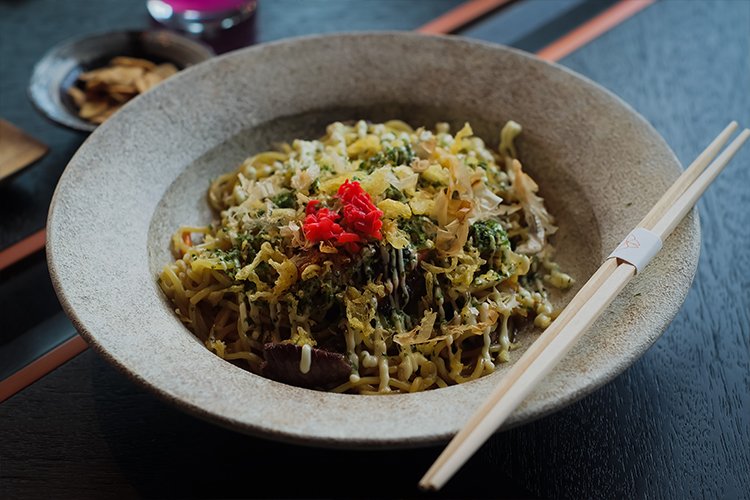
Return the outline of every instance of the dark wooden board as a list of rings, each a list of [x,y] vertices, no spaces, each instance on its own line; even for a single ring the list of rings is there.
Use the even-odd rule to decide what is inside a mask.
[[[178,497],[310,498],[314,497],[361,498],[409,497],[416,494],[416,473],[426,469],[440,450],[430,448],[422,450],[357,452],[294,446],[245,436],[199,421],[169,406],[137,387],[89,350],[24,392],[0,405],[0,422],[17,422],[18,428],[3,426],[0,432],[0,498],[33,496],[98,498],[104,490],[111,497],[133,496],[153,498]],[[478,457],[480,465],[469,484],[464,481],[449,486],[443,493],[455,497],[494,496],[481,476],[487,472],[487,461]],[[492,476],[507,483],[503,495],[527,496],[526,492],[514,486],[509,477],[496,473]]]

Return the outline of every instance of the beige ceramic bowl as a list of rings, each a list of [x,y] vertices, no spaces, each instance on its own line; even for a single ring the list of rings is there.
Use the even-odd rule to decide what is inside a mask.
[[[325,124],[335,120],[400,118],[419,126],[445,120],[458,125],[469,120],[478,134],[496,147],[500,127],[511,118],[525,128],[518,144],[522,161],[538,183],[552,213],[559,219],[558,259],[581,285],[677,176],[681,167],[669,147],[648,123],[614,95],[566,69],[507,48],[450,37],[430,37],[406,33],[376,33],[303,38],[249,48],[201,63],[134,100],[90,136],[69,164],[60,181],[51,208],[48,227],[48,256],[53,281],[64,307],[82,334],[102,356],[158,395],[197,416],[239,431],[290,442],[333,447],[407,447],[447,442],[508,370],[510,362],[488,377],[462,385],[416,394],[373,396],[329,394],[289,386],[256,376],[211,354],[176,318],[156,285],[159,269],[170,260],[169,239],[176,226],[210,221],[205,194],[210,178],[231,169],[247,156],[281,139],[322,136]],[[667,241],[662,252],[626,289],[576,347],[509,419],[507,426],[520,424],[553,412],[595,390],[630,366],[658,337],[679,309],[695,272],[699,251],[698,219],[692,214]],[[528,335],[513,356],[514,361],[536,336]],[[571,292],[557,298],[561,304],[573,297]]]

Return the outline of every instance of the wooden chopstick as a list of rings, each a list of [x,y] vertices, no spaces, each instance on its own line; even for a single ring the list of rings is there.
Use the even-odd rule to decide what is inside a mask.
[[[750,138],[750,129],[744,129],[738,136],[719,156],[678,199],[654,225],[653,232],[660,236],[662,240],[666,239],[698,200],[708,187],[733,157],[748,138]]]
[[[549,372],[599,316],[636,273],[634,265],[613,259],[607,259],[581,289],[557,318],[515,363],[490,396],[449,444],[419,482],[421,489],[440,489],[528,395],[540,380]],[[663,195],[637,227],[651,229],[663,239],[667,237],[697,201],[700,196],[750,136],[750,130],[745,129],[713,163],[709,164],[737,128],[736,122],[731,122]]]
[[[657,202],[637,226],[652,229],[654,224],[687,188],[691,184],[696,180],[727,142],[738,126],[737,121],[732,121],[677,179]],[[617,266],[617,261],[610,259],[604,262],[574,297],[568,305],[547,329],[542,337],[532,344],[529,350],[540,351],[546,348],[548,344],[560,329],[564,328],[577,311],[587,302],[601,285],[614,271]],[[525,360],[521,358],[515,364],[531,362],[530,358]]]
[[[652,229],[657,220],[662,217],[668,207],[670,207],[689,186],[694,182],[721,150],[738,127],[737,121],[732,121],[693,162],[670,187],[641,221],[639,226],[648,229]]]

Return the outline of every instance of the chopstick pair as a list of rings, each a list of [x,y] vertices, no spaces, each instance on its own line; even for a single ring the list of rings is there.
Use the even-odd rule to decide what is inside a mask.
[[[623,261],[617,249],[599,268],[579,291],[564,310],[514,364],[485,402],[472,416],[459,433],[455,436],[419,482],[420,489],[439,490],[502,424],[511,413],[530,393],[539,381],[544,378],[599,316],[630,280],[658,251],[662,241],[666,239],[694,205],[706,189],[750,136],[750,129],[744,129],[727,148],[712,162],[739,126],[733,120],[671,186],[618,248],[636,247],[636,253],[643,252],[646,245],[627,245],[628,240],[637,242],[637,237],[652,238],[654,242],[649,255],[640,255],[646,260],[638,261],[638,255],[630,262]]]

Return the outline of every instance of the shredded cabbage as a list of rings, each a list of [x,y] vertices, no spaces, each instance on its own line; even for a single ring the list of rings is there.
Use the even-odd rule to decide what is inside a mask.
[[[269,346],[304,347],[307,358],[292,360],[307,374],[318,350],[336,354],[352,369],[349,378],[319,384],[314,388],[360,393],[413,392],[461,383],[491,373],[497,364],[507,361],[523,323],[544,328],[556,317],[546,287],[569,288],[574,280],[554,262],[550,236],[558,231],[535,182],[524,170],[514,141],[523,129],[511,120],[502,129],[497,151],[491,150],[466,122],[454,136],[448,123],[414,129],[403,121],[382,122],[332,123],[318,140],[295,140],[274,150],[251,156],[232,171],[213,180],[207,197],[217,216],[210,226],[181,227],[172,239],[176,259],[160,274],[159,283],[181,320],[219,357],[246,363],[250,370],[264,375]],[[344,199],[341,189],[354,194]]]

